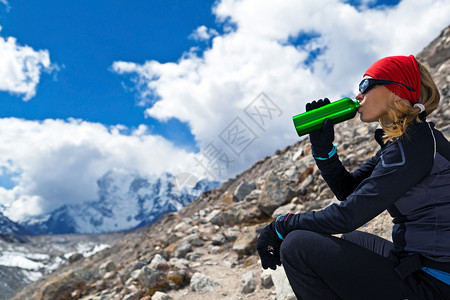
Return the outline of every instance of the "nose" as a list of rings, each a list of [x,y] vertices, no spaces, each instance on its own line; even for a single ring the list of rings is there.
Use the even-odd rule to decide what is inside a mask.
[[[362,93],[360,92],[358,92],[355,98],[360,102],[362,101],[364,97]]]

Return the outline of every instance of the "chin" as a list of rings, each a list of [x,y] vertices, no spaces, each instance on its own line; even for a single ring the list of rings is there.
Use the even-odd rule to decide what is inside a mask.
[[[377,122],[378,120],[376,119],[372,119],[364,117],[361,113],[360,117],[360,121],[367,123]]]

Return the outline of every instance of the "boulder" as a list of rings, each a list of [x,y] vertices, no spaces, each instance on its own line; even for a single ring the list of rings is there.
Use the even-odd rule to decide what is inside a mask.
[[[258,236],[256,232],[256,227],[258,226],[250,226],[248,227],[244,227],[242,231],[238,236],[236,240],[233,245],[233,251],[235,251],[239,256],[243,256],[244,255],[249,254],[256,249],[256,244],[257,238]]]
[[[186,254],[193,251],[192,247],[189,241],[187,240],[183,240],[179,242],[174,251],[174,253],[173,253],[176,258],[185,258]]]
[[[262,191],[258,200],[258,208],[264,213],[269,216],[271,216],[275,209],[286,204],[296,195],[293,189],[287,185],[287,183],[274,173],[270,172],[267,176],[265,182],[263,186]]]
[[[88,281],[94,278],[95,274],[90,269],[82,268],[62,274],[62,275],[56,278],[46,282],[42,287],[40,291],[39,299],[45,300],[62,299],[70,299],[72,293],[78,288],[76,287],[82,288],[86,285]]]
[[[149,289],[157,287],[157,286],[165,281],[166,277],[164,274],[156,270],[152,269],[148,267],[145,267],[140,270],[138,275],[137,278],[138,282],[144,287]]]
[[[272,277],[271,273],[272,274],[271,270],[266,269],[266,270],[263,271],[261,275],[261,286],[266,289],[272,288],[274,284],[273,285]]]
[[[166,272],[170,267],[168,263],[160,254],[156,254],[153,258],[149,265],[150,268],[157,270],[161,272]]]
[[[272,280],[275,287],[276,297],[277,295],[276,299],[283,300],[295,300],[297,299],[288,280],[283,267],[279,266],[280,267],[277,267],[275,271],[270,271]]]
[[[241,201],[252,191],[256,188],[256,186],[254,182],[250,182],[250,183],[244,180],[238,185],[233,195],[237,201]]]
[[[256,281],[255,276],[253,272],[246,272],[242,277],[241,281],[241,285],[240,290],[242,294],[249,294],[255,291],[256,287]]]
[[[211,292],[220,286],[216,281],[209,277],[200,273],[196,272],[192,277],[191,279],[190,286],[191,290],[200,294]]]

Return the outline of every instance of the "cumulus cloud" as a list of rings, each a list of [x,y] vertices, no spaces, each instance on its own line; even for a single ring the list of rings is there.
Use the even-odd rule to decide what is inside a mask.
[[[16,184],[12,189],[0,188],[0,204],[5,207],[4,214],[14,220],[19,220],[34,215],[51,211],[62,205],[98,199],[97,180],[111,169],[116,168],[135,171],[143,175],[153,175],[168,171],[174,174],[181,173],[189,161],[196,162],[190,157],[194,155],[175,147],[162,137],[150,135],[147,127],[143,125],[131,131],[123,126],[106,127],[97,123],[91,123],[73,119],[66,121],[61,120],[29,121],[14,118],[0,119],[0,169],[14,175],[12,179]]]
[[[189,37],[192,39],[200,41],[208,40],[214,36],[218,35],[218,33],[215,29],[209,28],[203,25],[200,25]]]
[[[16,38],[12,37],[4,38],[0,36],[0,91],[5,91],[22,97],[24,101],[30,100],[36,93],[36,89],[39,82],[42,71],[50,72],[53,68],[50,61],[49,52],[46,50],[39,50],[37,51],[28,46],[20,46],[17,42]]]
[[[200,153],[191,153],[180,149],[161,137],[152,135],[146,126],[130,129],[120,125],[111,127],[79,120],[59,120],[29,121],[12,118],[0,119],[0,176],[14,182],[10,187],[0,188],[0,206],[4,207],[4,214],[15,220],[50,211],[62,205],[97,199],[97,180],[111,169],[132,170],[144,175],[167,171],[175,174],[193,174],[198,178],[208,176],[217,179],[225,179],[246,168],[257,160],[298,140],[292,122],[292,115],[303,112],[305,102],[322,97],[334,99],[353,95],[363,72],[372,62],[385,55],[417,53],[435,37],[448,23],[450,2],[441,0],[404,0],[395,7],[376,9],[357,7],[335,0],[300,1],[236,0],[222,0],[215,5],[214,12],[224,34],[217,34],[204,26],[193,32],[203,39],[210,38],[210,46],[203,51],[188,49],[178,61],[166,63],[151,60],[141,64],[125,61],[114,62],[112,68],[116,73],[132,77],[143,103],[148,105],[145,114],[161,121],[176,118],[188,124],[201,149]],[[0,89],[23,96],[26,101],[33,97],[42,71],[52,68],[47,50],[36,51],[26,46],[18,46],[14,38],[0,39]]]
[[[450,2],[443,0],[403,0],[397,6],[368,9],[370,1],[362,1],[357,8],[343,1],[333,0],[302,1],[298,0],[277,1],[260,0],[223,0],[216,3],[213,11],[224,33],[213,37],[210,47],[200,53],[195,49],[187,49],[184,55],[176,62],[162,63],[152,60],[139,64],[123,61],[114,62],[112,69],[117,73],[129,75],[135,80],[137,89],[149,105],[145,113],[150,116],[162,121],[175,118],[188,123],[202,150],[199,156],[210,165],[205,171],[214,174],[211,159],[224,167],[216,175],[225,178],[245,168],[250,164],[297,139],[291,117],[304,111],[304,105],[307,101],[324,97],[336,99],[346,96],[353,96],[363,72],[372,63],[383,56],[416,54],[447,26],[450,9]],[[264,95],[277,107],[272,110],[265,108],[259,95]],[[206,27],[197,28],[197,35],[207,37]],[[257,124],[265,118],[265,125]]]

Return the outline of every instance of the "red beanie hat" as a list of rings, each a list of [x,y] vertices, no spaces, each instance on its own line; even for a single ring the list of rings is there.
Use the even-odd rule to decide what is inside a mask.
[[[406,99],[415,104],[418,102],[420,94],[421,78],[418,64],[414,56],[410,55],[411,56],[394,56],[386,57],[375,62],[364,74],[376,79],[384,79],[404,84],[415,89],[415,91],[410,91],[404,86],[397,84],[390,84],[385,86],[399,97]]]

